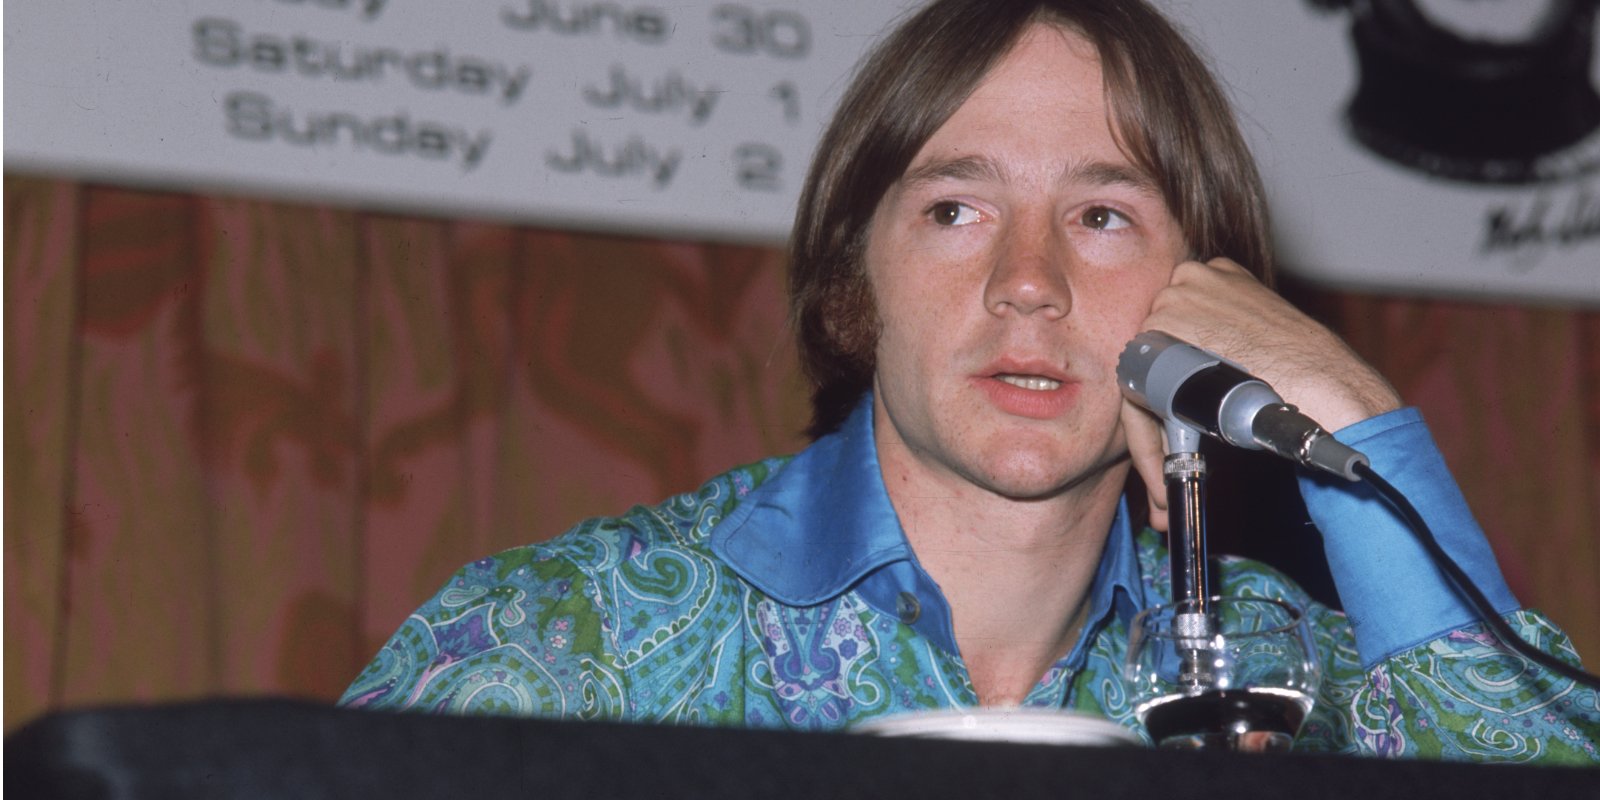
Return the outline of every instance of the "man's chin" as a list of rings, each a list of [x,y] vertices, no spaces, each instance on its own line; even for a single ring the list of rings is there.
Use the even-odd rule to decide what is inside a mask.
[[[1071,493],[1110,483],[1119,491],[1125,481],[1130,462],[1127,453],[1124,452],[1087,465],[1064,469],[1059,466],[1049,469],[1033,465],[1014,465],[997,469],[984,481],[990,491],[1007,499],[1020,502],[1041,502],[1056,499]]]

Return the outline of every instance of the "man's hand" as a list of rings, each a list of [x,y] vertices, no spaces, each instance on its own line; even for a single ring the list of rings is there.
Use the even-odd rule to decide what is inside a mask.
[[[1159,330],[1233,361],[1274,388],[1287,402],[1331,431],[1401,407],[1401,400],[1390,384],[1333,333],[1289,304],[1234,261],[1219,258],[1205,263],[1185,262],[1176,266],[1170,284],[1156,295],[1142,330]],[[1134,465],[1149,490],[1152,526],[1164,531],[1167,526],[1161,424],[1153,415],[1124,400],[1122,419]]]

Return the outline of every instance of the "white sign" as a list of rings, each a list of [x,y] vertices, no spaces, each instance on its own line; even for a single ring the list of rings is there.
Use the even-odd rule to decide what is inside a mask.
[[[1200,42],[1232,96],[1268,186],[1283,268],[1318,281],[1350,288],[1589,305],[1600,305],[1600,60],[1592,5],[1561,0],[1386,0],[1379,2],[1212,0],[1202,3],[1165,1],[1175,18]]]
[[[102,0],[12,0],[4,19],[6,167],[162,187],[218,189],[417,212],[505,219],[542,225],[771,243],[785,239],[810,155],[853,65],[911,0],[813,0],[655,3],[624,0],[178,0],[160,3]],[[1284,269],[1344,287],[1597,305],[1600,299],[1600,34],[1587,4],[1562,0],[1340,2],[1336,0],[1159,0],[1196,39],[1233,97],[1268,183]],[[1522,83],[1484,83],[1481,75],[1524,75]]]
[[[5,21],[5,155],[7,168],[174,187],[205,187],[394,209],[531,221],[547,225],[773,242],[785,239],[812,149],[855,61],[900,9],[899,3],[840,0],[662,3],[585,0],[479,0],[470,3],[403,0],[195,0],[157,3],[96,0],[35,0],[7,3]]]

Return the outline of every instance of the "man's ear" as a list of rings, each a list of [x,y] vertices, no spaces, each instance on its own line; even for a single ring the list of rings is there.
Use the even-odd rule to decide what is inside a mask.
[[[1124,399],[1121,411],[1121,419],[1133,465],[1145,486],[1149,512],[1149,526],[1165,533],[1169,528],[1166,488],[1163,469],[1165,455],[1162,428],[1156,417]]]

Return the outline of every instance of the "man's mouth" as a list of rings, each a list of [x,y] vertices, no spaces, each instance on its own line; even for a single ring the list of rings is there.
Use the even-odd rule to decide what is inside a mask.
[[[1053,391],[1063,386],[1061,381],[1049,378],[1031,375],[1005,374],[999,374],[994,377],[1000,381],[1021,388],[1033,391]]]

